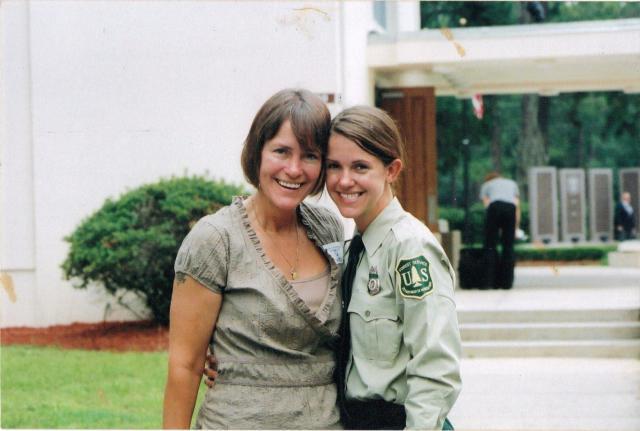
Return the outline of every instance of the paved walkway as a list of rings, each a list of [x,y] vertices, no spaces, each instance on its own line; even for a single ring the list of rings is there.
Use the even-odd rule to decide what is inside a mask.
[[[640,359],[532,358],[514,358],[484,359],[464,359],[462,363],[463,391],[449,416],[457,430],[640,430]],[[473,290],[458,290],[456,296],[459,310],[497,309],[512,310],[536,309],[559,310],[563,309],[640,308],[640,270],[600,267],[525,267],[516,269],[516,281],[513,289],[508,291],[500,290],[483,291]]]
[[[640,307],[640,269],[587,266],[579,267],[516,267],[514,288],[510,290],[469,290],[457,289],[456,300],[459,311],[472,310],[497,309],[503,310],[540,309],[560,310],[565,309],[629,308]]]
[[[635,431],[640,430],[640,360],[616,359],[521,358],[517,359],[466,359],[462,361],[463,390],[449,417],[457,430],[622,430]]]

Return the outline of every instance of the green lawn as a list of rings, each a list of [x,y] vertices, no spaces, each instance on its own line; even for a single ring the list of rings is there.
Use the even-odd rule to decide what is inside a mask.
[[[1,428],[118,428],[139,429],[160,428],[162,423],[162,400],[166,377],[167,357],[166,352],[152,353],[119,353],[22,346],[2,346],[1,351]]]

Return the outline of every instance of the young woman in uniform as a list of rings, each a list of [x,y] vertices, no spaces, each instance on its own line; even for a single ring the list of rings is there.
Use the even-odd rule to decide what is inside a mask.
[[[245,175],[258,191],[247,199],[235,198],[231,205],[201,219],[185,238],[177,255],[170,315],[168,379],[165,390],[163,424],[165,428],[180,429],[189,428],[208,346],[211,341],[219,361],[217,384],[207,392],[196,421],[197,428],[216,429],[328,429],[340,427],[333,373],[335,366],[334,349],[341,315],[339,289],[343,229],[340,220],[328,210],[303,203],[304,197],[322,191],[325,175],[325,159],[331,115],[322,101],[307,90],[284,90],[269,98],[256,115],[243,147],[242,164]]]
[[[342,345],[339,351],[337,381],[343,426],[348,429],[453,429],[446,418],[461,389],[459,361],[461,345],[453,293],[455,281],[454,271],[438,241],[426,226],[404,210],[394,195],[392,185],[403,168],[403,153],[401,137],[393,120],[382,109],[360,106],[344,110],[332,122],[327,161],[326,187],[342,215],[355,220],[357,231],[349,246],[348,261],[343,274],[343,306]]]

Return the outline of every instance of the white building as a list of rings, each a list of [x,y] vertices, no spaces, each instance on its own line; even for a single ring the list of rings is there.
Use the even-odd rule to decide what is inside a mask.
[[[98,287],[80,291],[63,279],[61,265],[69,248],[62,239],[109,197],[115,197],[130,188],[173,175],[206,173],[233,182],[243,182],[239,159],[242,143],[256,109],[274,92],[285,87],[303,87],[326,96],[333,113],[345,106],[374,103],[374,88],[434,87],[437,94],[466,95],[477,92],[522,91],[520,78],[510,78],[509,86],[496,87],[497,69],[519,73],[529,62],[547,70],[556,63],[575,71],[562,79],[575,86],[576,73],[588,59],[610,52],[621,62],[612,69],[640,70],[640,20],[627,20],[626,27],[603,23],[592,28],[586,24],[572,31],[549,25],[543,36],[554,40],[579,33],[594,39],[566,64],[548,49],[533,48],[523,61],[513,49],[496,51],[512,37],[523,37],[536,47],[538,42],[521,34],[466,29],[453,31],[457,41],[467,46],[465,59],[454,46],[451,36],[437,30],[419,31],[419,2],[350,2],[122,1],[6,0],[0,3],[1,70],[0,107],[1,164],[0,265],[2,280],[0,326],[38,326],[104,319],[106,305],[113,301]],[[638,75],[616,79],[609,67],[607,88],[639,91]],[[567,90],[559,80],[538,85],[527,77],[527,91],[557,92]],[[131,318],[128,312],[111,303],[107,319]],[[479,67],[494,67],[478,74]],[[587,90],[587,77],[579,87]]]
[[[1,296],[1,326],[36,326],[103,319],[106,304],[112,300],[98,288],[79,290],[63,279],[60,267],[69,248],[63,240],[84,218],[101,206],[106,197],[114,197],[128,189],[172,175],[209,173],[213,177],[243,183],[239,160],[242,143],[255,112],[270,95],[284,87],[303,87],[336,100],[330,107],[334,113],[345,104],[371,103],[365,56],[367,33],[376,28],[371,2],[196,2],[93,1],[89,2],[6,0],[1,5],[2,34],[2,166],[1,267],[4,274]],[[126,318],[128,314],[113,304],[108,319]]]

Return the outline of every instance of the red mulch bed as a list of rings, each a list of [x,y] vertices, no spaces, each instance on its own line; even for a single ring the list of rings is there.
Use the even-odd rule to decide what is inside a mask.
[[[168,349],[168,329],[148,321],[130,321],[126,322],[76,323],[68,325],[58,325],[42,328],[23,327],[1,328],[0,333],[0,345],[23,345],[56,346],[64,348],[75,349],[118,351],[160,351]]]
[[[162,351],[168,349],[168,329],[149,321],[130,321],[122,322],[78,323],[67,325],[58,325],[42,328],[23,327],[1,328],[0,333],[0,345],[25,345],[56,346],[64,348],[94,350],[121,351]],[[551,266],[574,265],[593,265],[600,263],[597,261],[562,262],[554,261],[518,261],[517,266]]]

